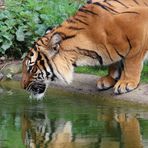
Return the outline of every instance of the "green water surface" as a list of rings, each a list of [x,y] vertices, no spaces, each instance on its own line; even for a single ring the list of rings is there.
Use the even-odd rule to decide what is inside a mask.
[[[35,148],[103,148],[139,148],[148,146],[148,111],[147,107],[143,107],[127,103],[116,101],[111,101],[112,99],[108,99],[98,96],[87,95],[67,92],[62,91],[64,90],[53,89],[49,89],[46,96],[43,101],[39,101],[39,102],[28,99],[28,94],[24,90],[20,89],[18,82],[8,82],[0,85],[0,148],[22,148],[26,147]]]

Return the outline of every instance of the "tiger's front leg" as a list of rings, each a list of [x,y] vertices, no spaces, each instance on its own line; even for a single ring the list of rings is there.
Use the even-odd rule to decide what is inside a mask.
[[[121,74],[121,63],[115,63],[109,66],[108,75],[100,78],[97,80],[97,86],[98,90],[103,91],[101,90],[106,90],[113,87],[115,85]]]
[[[118,82],[115,84],[114,89],[114,93],[116,94],[120,94],[129,92],[133,90],[138,86],[140,79],[141,72],[143,67],[143,63],[144,57],[145,54],[141,52],[136,55],[129,58],[130,57],[125,58],[123,65],[124,63],[124,69],[122,71],[121,76]]]

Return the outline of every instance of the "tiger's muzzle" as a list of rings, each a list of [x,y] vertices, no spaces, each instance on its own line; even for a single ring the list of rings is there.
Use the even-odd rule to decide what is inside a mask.
[[[45,83],[38,82],[34,82],[30,84],[26,89],[27,91],[31,93],[31,97],[33,98],[42,99],[42,97],[43,97],[47,87]]]
[[[35,94],[40,94],[44,92],[46,88],[46,85],[45,84],[37,83],[33,83],[31,87],[31,92],[33,92]]]

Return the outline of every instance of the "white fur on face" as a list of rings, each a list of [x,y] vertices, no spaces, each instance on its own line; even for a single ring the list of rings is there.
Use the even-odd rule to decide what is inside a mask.
[[[66,64],[66,68],[65,65],[61,65],[63,64],[59,65],[57,64],[56,66],[56,62],[52,63],[54,62],[50,61],[53,68],[54,72],[58,79],[59,80],[63,82],[65,84],[70,84],[72,82],[73,78],[74,67],[71,65],[70,66],[69,68]]]
[[[38,101],[43,100],[43,98],[45,93],[41,93],[43,94],[36,94],[38,95],[31,94],[29,97],[30,100],[37,100]]]

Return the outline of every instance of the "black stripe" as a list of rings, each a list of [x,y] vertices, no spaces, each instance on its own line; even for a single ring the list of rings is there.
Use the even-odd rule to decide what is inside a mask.
[[[96,2],[92,4],[99,6],[103,9],[109,12],[110,12],[110,10],[116,13],[119,13],[113,9],[102,4],[98,2]]]
[[[118,0],[113,0],[119,3],[126,8],[130,8],[128,7],[123,3]]]
[[[69,36],[65,36],[63,40],[67,40],[75,37],[77,35],[73,35]]]
[[[48,65],[52,73],[51,81],[54,81],[55,77],[56,79],[57,77],[55,74],[52,66],[49,62],[49,60],[45,54],[43,54],[44,58],[45,58]],[[47,70],[46,69],[46,71],[47,71]]]
[[[114,6],[110,4],[110,3],[105,0],[103,1],[108,5],[112,7],[114,7]]]
[[[36,45],[38,45],[39,46],[37,42],[35,42],[33,46],[34,51],[37,52],[37,48]]]
[[[40,53],[38,51],[38,54],[37,61],[42,59],[42,57]]]
[[[49,73],[46,68],[45,65],[45,64],[44,60],[40,60],[40,63],[46,73],[46,78],[48,75],[47,73]]]
[[[48,35],[44,36],[41,38],[46,38],[47,40],[51,40],[46,36]]]
[[[87,25],[89,24],[77,18],[74,18],[75,20],[83,24]]]
[[[38,65],[36,65],[40,71],[40,73],[42,77],[42,79],[44,79],[42,70],[40,68]]]
[[[103,66],[103,60],[101,56],[100,55],[99,56],[97,52],[88,50],[87,49],[83,49],[78,47],[75,48],[78,49],[79,53],[83,55],[88,56],[94,59],[98,59],[98,60],[101,66],[102,64]]]
[[[85,9],[80,8],[79,11],[82,12],[89,14],[98,15],[98,14],[92,11]]]
[[[114,49],[119,56],[120,56],[123,60],[124,56],[120,54],[116,48],[114,48]]]
[[[77,23],[72,19],[67,19],[67,22],[70,23]]]
[[[130,41],[127,35],[126,38],[128,42],[130,49],[132,48],[131,42]]]
[[[121,13],[132,13],[140,15],[140,13],[132,11],[126,11]]]
[[[31,69],[32,71],[33,66],[29,66],[28,72],[30,73]]]
[[[118,12],[111,8],[101,4],[102,3],[96,2],[92,4],[99,6],[103,9],[111,13],[111,11],[117,13],[118,13]]]
[[[140,4],[136,1],[138,0],[133,0],[138,6]]]
[[[40,40],[44,46],[48,46],[44,43],[43,38],[44,37],[40,38]]]
[[[105,45],[104,46],[105,48],[107,53],[108,53],[110,60],[113,61],[113,60],[110,53]]]
[[[87,20],[88,17],[84,15],[77,14],[76,16],[83,17],[81,18],[86,18]]]
[[[71,26],[66,28],[69,28],[67,29],[76,30],[84,30],[86,28],[79,28]]]
[[[43,36],[37,40],[37,42],[43,38],[46,38],[48,40],[50,39],[46,36]]]
[[[144,3],[147,7],[148,5],[145,1]]]

